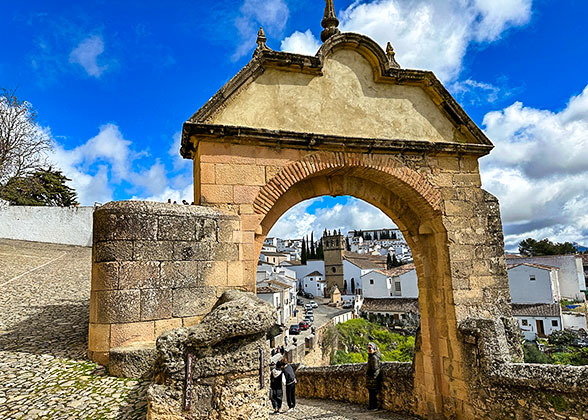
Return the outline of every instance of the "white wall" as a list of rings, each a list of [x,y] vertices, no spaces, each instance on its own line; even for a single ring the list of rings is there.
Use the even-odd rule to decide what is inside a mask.
[[[578,330],[581,328],[587,330],[586,316],[584,314],[578,313],[562,312],[562,320],[564,329]]]
[[[388,298],[392,297],[403,298],[418,298],[418,281],[415,269],[397,276],[389,278],[385,275],[377,271],[368,272],[362,276],[363,296],[367,298]],[[395,282],[400,282],[401,286],[401,290],[399,294],[395,293]]]
[[[562,298],[573,299],[584,301],[586,297],[582,291],[586,289],[584,275],[581,261],[581,257],[577,257],[573,255],[560,255],[556,256],[545,256],[510,259],[508,263],[520,263],[527,262],[558,267],[559,271],[558,276],[559,280],[560,292]]]
[[[53,243],[62,244],[88,246],[92,246],[93,207],[84,207],[72,208],[37,206],[0,206],[0,238]]]
[[[309,260],[306,265],[289,265],[286,267],[296,273],[297,284],[301,286],[303,277],[315,271],[319,272],[324,276],[325,274],[324,261],[320,260]]]
[[[511,294],[511,299],[513,303],[553,303],[555,300],[555,293],[550,274],[551,270],[541,269],[524,265],[520,265],[508,270],[509,287]],[[530,280],[530,276],[534,276],[536,280]]]
[[[303,280],[303,290],[306,292],[311,294],[316,297],[324,297],[324,290],[326,287],[326,283],[322,277],[316,276],[312,276],[310,277],[305,277]]]
[[[520,327],[524,337],[527,340],[535,340],[537,333],[537,320],[542,320],[543,322],[545,335],[550,335],[552,332],[557,331],[562,329],[562,320],[558,317],[544,317],[522,316],[514,316],[518,321]],[[553,326],[551,321],[557,321],[557,326]],[[523,325],[523,321],[527,321],[527,326]]]

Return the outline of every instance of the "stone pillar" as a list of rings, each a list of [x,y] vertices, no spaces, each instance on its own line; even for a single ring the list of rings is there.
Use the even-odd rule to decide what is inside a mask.
[[[153,346],[156,338],[164,331],[197,323],[208,313],[221,295],[228,289],[243,287],[243,274],[233,268],[242,266],[239,260],[239,217],[214,208],[133,201],[108,203],[94,212],[94,232],[88,356],[99,364],[108,365],[110,350],[142,343]]]
[[[266,420],[269,413],[269,369],[270,349],[265,335],[275,322],[275,309],[269,304],[248,293],[234,290],[227,292],[222,296],[217,305],[200,323],[192,327],[173,330],[162,335],[157,339],[158,365],[155,374],[155,383],[148,389],[148,420],[219,420],[228,419]]]

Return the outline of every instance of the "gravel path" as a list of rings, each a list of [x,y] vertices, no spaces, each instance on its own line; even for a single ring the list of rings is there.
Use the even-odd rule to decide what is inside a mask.
[[[146,412],[146,390],[148,382],[107,376],[104,368],[88,361],[86,356],[91,272],[91,248],[6,240],[0,239],[0,419],[5,420],[89,420],[112,419],[127,420],[144,419]],[[328,401],[312,400],[300,400],[294,412],[272,415],[269,419],[284,420],[357,420],[380,419],[404,420],[409,419],[385,412],[368,412],[365,407]]]

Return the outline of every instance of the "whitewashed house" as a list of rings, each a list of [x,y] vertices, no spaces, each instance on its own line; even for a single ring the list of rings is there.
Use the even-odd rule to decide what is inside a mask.
[[[301,291],[303,288],[303,278],[308,274],[312,272],[317,271],[324,277],[325,273],[324,262],[323,260],[308,260],[306,264],[300,264],[296,261],[287,261],[280,264],[285,267],[295,272],[298,287]]]
[[[325,292],[326,286],[326,281],[323,274],[318,271],[311,272],[303,278],[303,291],[309,293],[316,297],[323,297]]]
[[[388,298],[392,297],[405,298],[418,298],[418,281],[414,264],[407,264],[388,270],[379,269],[371,271],[365,274],[361,278],[362,290],[364,298]]]
[[[560,304],[562,284],[562,270],[556,266],[527,262],[527,258],[508,258],[508,274],[513,313],[518,322],[525,339],[534,340],[537,336],[544,337],[556,331],[567,329],[577,330],[581,328],[586,329],[586,314],[569,311],[563,312]]]

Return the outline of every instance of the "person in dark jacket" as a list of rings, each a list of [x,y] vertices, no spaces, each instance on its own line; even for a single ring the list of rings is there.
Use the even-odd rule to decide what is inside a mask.
[[[275,413],[279,413],[282,405],[283,395],[283,386],[285,382],[284,374],[282,370],[283,364],[280,360],[276,365],[270,367],[270,400]]]
[[[376,344],[371,342],[367,346],[368,358],[366,376],[366,384],[369,394],[369,410],[378,410],[378,392],[381,386],[381,355]]]
[[[296,404],[295,395],[295,385],[297,382],[294,371],[292,367],[289,363],[287,357],[285,357],[281,360],[284,364],[282,368],[285,377],[286,389],[286,396],[288,407],[289,407],[288,412],[294,410]]]

